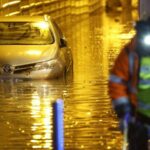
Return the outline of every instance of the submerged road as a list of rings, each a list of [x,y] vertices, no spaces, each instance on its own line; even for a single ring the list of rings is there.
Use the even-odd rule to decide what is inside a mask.
[[[102,11],[98,11],[92,14],[85,14],[81,16],[75,17],[74,16],[68,17],[62,27],[68,40],[68,43],[72,50],[74,62],[73,73],[74,71],[73,81],[67,81],[67,83],[62,79],[46,81],[0,81],[0,150],[53,150],[52,141],[53,143],[52,135],[53,131],[52,120],[52,103],[58,98],[63,98],[65,106],[64,108],[65,140],[65,150],[121,150],[122,136],[119,131],[116,117],[111,108],[111,104],[108,92],[108,82],[109,72],[121,48],[133,35],[132,22],[135,18],[134,14],[131,12],[107,13]]]

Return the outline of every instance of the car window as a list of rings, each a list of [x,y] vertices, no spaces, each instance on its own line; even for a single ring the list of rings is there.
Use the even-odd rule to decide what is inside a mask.
[[[28,45],[39,45],[48,44],[52,44],[54,40],[53,36],[50,30],[49,24],[48,23],[43,21],[44,22],[0,22],[0,44],[9,45],[17,44]]]

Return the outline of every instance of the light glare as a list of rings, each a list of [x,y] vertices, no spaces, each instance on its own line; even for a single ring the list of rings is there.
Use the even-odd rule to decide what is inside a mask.
[[[34,26],[36,26],[40,28],[41,29],[47,29],[49,26],[50,25],[46,22],[37,22],[39,23],[35,23]]]
[[[26,52],[28,55],[35,55],[33,56],[37,55],[41,55],[41,51],[35,50],[30,50]]]
[[[148,35],[144,37],[144,43],[149,46],[150,46],[150,35]]]

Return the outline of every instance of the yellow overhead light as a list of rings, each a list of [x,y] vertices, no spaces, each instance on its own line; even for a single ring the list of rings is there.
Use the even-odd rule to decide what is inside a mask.
[[[21,0],[14,0],[16,1],[12,1],[4,4],[1,6],[4,8],[8,6],[16,4],[21,2]]]
[[[20,13],[20,11],[16,11],[5,15],[6,16],[12,16]]]

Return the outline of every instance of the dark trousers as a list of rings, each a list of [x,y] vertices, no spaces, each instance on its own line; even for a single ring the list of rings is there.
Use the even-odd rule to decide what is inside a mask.
[[[141,123],[139,124],[131,124],[129,125],[128,136],[129,150],[148,150],[148,131],[146,127]]]

